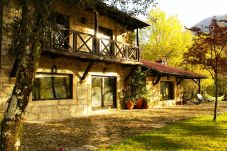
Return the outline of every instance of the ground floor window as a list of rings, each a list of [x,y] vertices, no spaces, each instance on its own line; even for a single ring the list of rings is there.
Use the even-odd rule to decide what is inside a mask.
[[[161,81],[160,84],[161,100],[167,100],[174,99],[174,83],[173,82],[169,82]]]
[[[38,73],[35,78],[33,87],[32,96],[33,100],[48,100],[67,99],[71,99],[72,97],[72,75],[70,74],[54,74]]]
[[[116,106],[116,78],[114,77],[108,77],[96,76],[92,76],[92,108],[94,109],[111,108],[115,108]]]

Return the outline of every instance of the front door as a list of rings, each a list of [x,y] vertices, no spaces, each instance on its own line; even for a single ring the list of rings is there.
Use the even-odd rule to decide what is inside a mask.
[[[92,76],[92,108],[93,110],[100,109],[116,108],[116,77],[112,77],[96,76]]]

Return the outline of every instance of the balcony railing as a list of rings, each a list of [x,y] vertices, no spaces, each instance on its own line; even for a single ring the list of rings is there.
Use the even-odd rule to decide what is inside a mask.
[[[74,54],[82,54],[84,53],[97,56],[98,57],[104,57],[108,59],[113,59],[127,61],[131,61],[138,62],[139,60],[139,51],[138,47],[108,39],[99,39],[98,37],[96,40],[94,35],[93,35],[80,32],[67,29],[59,29],[51,33],[50,38],[50,43],[49,41],[45,48],[49,49],[62,50],[66,52],[70,52]]]

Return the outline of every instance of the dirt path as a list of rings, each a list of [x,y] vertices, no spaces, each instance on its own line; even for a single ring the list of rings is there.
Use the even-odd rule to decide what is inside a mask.
[[[203,104],[198,105],[188,105],[180,106],[169,108],[163,108],[144,110],[133,110],[111,111],[107,113],[103,114],[99,114],[83,116],[59,121],[40,122],[29,122],[25,123],[23,133],[22,151],[55,151],[61,148],[75,147],[79,147],[83,145],[91,145],[96,147],[107,146],[111,144],[116,143],[127,137],[146,132],[151,130],[155,128],[159,128],[164,126],[169,123],[179,120],[190,118],[195,116],[208,114],[213,115],[213,103]],[[217,114],[222,114],[223,112],[227,112],[227,102],[223,102],[219,104],[219,113]]]

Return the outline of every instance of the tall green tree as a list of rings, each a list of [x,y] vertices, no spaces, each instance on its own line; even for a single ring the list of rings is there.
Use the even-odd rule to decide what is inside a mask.
[[[35,77],[36,71],[39,65],[39,60],[41,53],[44,41],[45,41],[46,30],[51,26],[50,19],[52,12],[53,0],[19,0],[16,1],[19,6],[17,11],[21,12],[21,13],[17,21],[17,34],[20,36],[17,36],[16,43],[14,38],[12,46],[18,53],[17,57],[18,61],[18,67],[16,77],[16,82],[11,96],[8,101],[8,105],[1,124],[0,150],[5,151],[15,151],[19,149],[20,143],[20,128],[23,123],[23,116],[25,112],[33,86],[33,82]],[[131,8],[131,6],[127,4],[131,4],[135,3],[135,9],[126,13],[133,14],[144,12],[147,7],[149,7],[149,4],[153,3],[153,0],[147,0],[149,1],[141,0],[128,0],[99,0],[95,1],[91,0],[61,0],[72,7],[86,7],[88,6],[94,9],[96,9],[97,4],[104,4],[102,2],[108,2],[108,4],[113,6],[113,8],[119,7],[123,10],[127,10],[127,6]],[[4,8],[5,0],[0,0],[0,19],[1,25],[0,40],[2,40],[3,32],[2,33],[3,27],[2,28],[3,21],[2,15]],[[0,44],[0,51],[2,46]]]
[[[214,17],[208,29],[208,31],[204,31],[203,32],[201,28],[194,27],[189,30],[193,31],[197,36],[197,37],[193,39],[193,44],[189,49],[184,55],[185,62],[194,65],[199,65],[208,71],[211,75],[213,80],[214,80],[215,90],[215,100],[214,115],[213,120],[216,121],[217,116],[218,90],[219,76],[220,74],[224,74],[226,72],[223,72],[226,67],[227,61],[227,28],[226,24],[222,23],[227,21],[217,21]]]
[[[158,9],[153,9],[149,12],[148,17],[148,22],[152,25],[143,31],[142,30],[143,41],[145,38],[146,42],[141,44],[143,44],[141,48],[142,50],[142,55],[144,59],[156,61],[154,60],[163,59],[168,60],[168,64],[170,64],[174,66],[179,66],[180,64],[183,60],[183,54],[192,43],[192,36],[191,32],[187,31],[185,31],[182,25],[176,16],[167,16],[166,13],[157,8]]]

